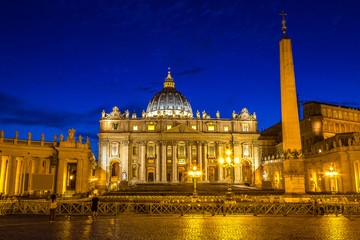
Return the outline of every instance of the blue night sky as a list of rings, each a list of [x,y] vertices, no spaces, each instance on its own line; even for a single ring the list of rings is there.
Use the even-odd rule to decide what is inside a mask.
[[[140,115],[154,94],[162,89],[164,79],[167,74],[167,68],[171,67],[176,89],[183,93],[188,99],[194,112],[206,110],[213,118],[218,109],[222,117],[230,117],[233,110],[239,112],[245,107],[257,114],[259,130],[277,123],[281,117],[278,43],[282,36],[280,11],[284,10],[287,14],[287,34],[292,40],[297,90],[302,100],[360,103],[359,88],[360,24],[359,1],[216,1],[87,1],[15,1],[1,1],[0,14],[0,77],[1,81],[0,98],[0,129],[4,129],[6,138],[13,138],[15,130],[19,131],[19,139],[26,139],[30,130],[34,140],[39,140],[42,132],[46,141],[52,141],[54,134],[67,136],[67,129],[73,128],[81,135],[90,137],[93,151],[97,154],[97,134],[99,130],[99,121],[103,108],[108,114],[115,105],[123,112],[127,109]]]

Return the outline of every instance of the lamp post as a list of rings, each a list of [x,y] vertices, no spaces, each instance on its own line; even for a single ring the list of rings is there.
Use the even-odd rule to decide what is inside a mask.
[[[192,171],[189,171],[189,175],[192,179],[193,177],[194,187],[193,196],[196,197],[197,197],[196,183],[196,179],[200,177],[202,174],[202,172],[200,171],[195,171],[197,170],[196,166],[194,166]]]
[[[326,175],[330,177],[331,185],[331,191],[333,195],[336,191],[336,182],[335,180],[338,174],[338,172],[334,171],[332,166],[331,168],[330,166],[330,171],[325,173]]]
[[[231,151],[228,149],[226,152],[227,158],[226,156],[226,160],[225,160],[222,158],[219,159],[219,162],[221,166],[227,169],[228,182],[227,191],[228,200],[231,200],[232,195],[231,178],[231,169],[239,164],[239,158],[237,158],[237,157],[233,159],[229,156],[231,156]]]

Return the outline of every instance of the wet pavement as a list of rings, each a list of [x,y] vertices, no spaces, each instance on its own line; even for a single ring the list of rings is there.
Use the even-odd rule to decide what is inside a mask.
[[[109,216],[100,216],[95,220],[85,216],[72,216],[71,218],[63,216],[57,216],[57,221],[54,223],[48,223],[48,216],[0,216],[0,239],[94,239],[173,239],[289,239],[360,239],[360,217],[328,216],[321,216],[317,217],[309,216],[290,216],[286,217],[280,216],[262,216],[258,217],[252,216],[204,216],[200,215],[186,216],[146,216],[131,214],[133,215]]]

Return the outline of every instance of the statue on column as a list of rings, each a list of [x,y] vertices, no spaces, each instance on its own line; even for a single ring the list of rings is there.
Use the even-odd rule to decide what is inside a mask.
[[[78,141],[81,145],[82,143],[82,139],[84,138],[80,135],[79,134]]]
[[[32,135],[30,131],[28,134],[28,140],[31,140]]]
[[[235,119],[237,115],[235,111],[235,109],[232,114],[232,118]]]
[[[86,145],[90,145],[89,137],[87,135],[86,141]]]
[[[145,118],[146,114],[144,109],[142,112],[142,118]]]
[[[102,119],[106,118],[105,117],[105,110],[103,110],[102,113]]]
[[[183,118],[184,114],[184,111],[182,107],[180,113],[180,118]]]
[[[17,139],[18,138],[18,134],[19,134],[17,130],[15,133],[15,135],[14,139]]]
[[[57,143],[57,135],[55,134],[53,138],[55,143],[56,141]]]
[[[202,118],[205,119],[206,118],[206,114],[205,109],[202,113]]]
[[[62,133],[60,135],[60,142],[63,142],[64,137]]]
[[[44,140],[45,136],[44,138],[44,133],[42,133],[41,136],[41,141],[45,141]]]
[[[196,113],[197,119],[200,119],[200,113],[198,109]]]
[[[217,120],[218,119],[220,118],[220,114],[218,110],[216,113]]]
[[[4,133],[3,128],[0,132],[0,138],[4,138]]]
[[[126,118],[129,118],[129,110],[126,110],[125,113]]]

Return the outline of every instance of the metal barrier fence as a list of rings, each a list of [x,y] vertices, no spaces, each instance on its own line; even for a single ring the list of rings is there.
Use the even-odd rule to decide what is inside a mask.
[[[331,204],[295,203],[269,203],[247,202],[231,204],[225,203],[147,203],[125,202],[101,202],[99,206],[98,215],[105,215],[134,214],[142,214],[161,215],[170,214],[174,215],[194,214],[215,215],[240,214],[244,215],[248,214],[256,216],[259,215],[318,215],[322,214],[327,215],[332,214],[336,215],[340,214],[347,215],[360,215],[360,207],[359,203]],[[0,215],[11,214],[39,214],[44,215],[49,214],[49,207],[50,203],[47,201],[11,201],[7,202],[3,201],[0,204]],[[91,215],[91,202],[85,202],[66,201],[58,203],[57,215]]]

